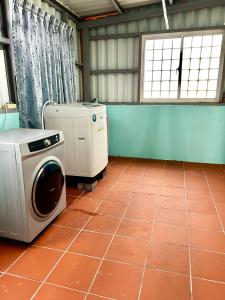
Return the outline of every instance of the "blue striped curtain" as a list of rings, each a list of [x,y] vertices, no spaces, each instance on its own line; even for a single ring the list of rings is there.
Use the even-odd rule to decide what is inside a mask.
[[[44,103],[49,100],[53,100],[59,103],[73,103],[76,99],[75,76],[75,52],[72,33],[73,29],[66,24],[24,0],[14,0],[12,10],[12,30],[16,75],[16,79],[18,102],[20,114],[20,122],[22,127],[41,128],[41,112]]]

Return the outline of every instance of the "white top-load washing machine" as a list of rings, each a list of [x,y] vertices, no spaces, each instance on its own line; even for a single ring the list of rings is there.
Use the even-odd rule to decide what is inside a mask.
[[[64,143],[63,132],[51,130],[25,129],[16,129],[10,130],[0,133],[0,232],[0,236],[3,237],[28,242],[32,241],[57,215],[65,209],[66,205],[65,182],[65,173],[64,166],[65,162],[64,153]]]
[[[44,115],[46,129],[53,129],[62,130],[64,134],[66,157],[66,175],[82,177],[94,177],[106,168],[108,161],[108,145],[107,122],[106,106],[104,105],[92,103],[79,103],[81,104],[65,105],[48,105],[45,110]]]

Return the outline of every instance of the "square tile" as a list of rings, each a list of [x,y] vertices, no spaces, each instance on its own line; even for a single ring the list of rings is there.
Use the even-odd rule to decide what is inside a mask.
[[[156,270],[150,269],[146,269],[145,271],[143,284],[141,294],[141,300],[151,300],[149,299],[156,300],[191,300],[191,296],[189,282],[189,277],[184,275],[167,272]]]
[[[116,230],[120,221],[120,218],[115,217],[111,216],[93,216],[85,227],[85,229],[98,232],[105,233],[113,234]]]
[[[188,200],[200,200],[205,201],[203,200],[210,201],[212,200],[211,195],[209,191],[210,190],[200,190],[186,189],[186,196]]]
[[[141,282],[142,268],[138,266],[108,261],[104,261],[98,273],[91,290],[92,293],[106,297],[124,300],[136,300],[138,296],[139,287]]]
[[[34,247],[32,247],[9,269],[8,273],[14,274],[20,276],[39,281],[44,280],[44,279],[54,266],[62,254],[62,252],[54,250],[47,249]]]
[[[160,190],[160,195],[168,196],[173,197],[180,197],[178,198],[183,197],[184,199],[185,195],[184,190],[183,188],[173,187],[162,187],[161,192]]]
[[[139,219],[151,222],[152,221],[153,221],[155,215],[156,207],[154,204],[147,207],[138,205],[130,204],[126,212],[125,217],[128,218]]]
[[[162,208],[158,208],[156,214],[155,218],[155,222],[171,224],[185,226],[187,222],[186,217],[186,212],[175,210],[168,209]]]
[[[223,232],[219,232],[206,230],[202,230],[194,228],[190,228],[189,231],[189,237],[190,247],[200,249],[212,251],[225,253],[225,237]]]
[[[105,199],[104,199],[105,201],[109,200],[110,201],[119,202],[127,204],[130,200],[131,198],[131,194],[132,196],[131,192],[123,191],[119,191],[111,190],[107,195]]]
[[[124,237],[120,237],[116,236],[113,240],[111,245],[106,255],[106,258],[117,261],[126,262],[131,264],[142,265],[144,266],[145,260],[147,253],[148,246],[148,242],[144,240],[130,238]]]
[[[82,291],[87,291],[93,279],[101,260],[71,253],[66,253],[60,261],[56,267],[47,280],[47,282],[70,288],[75,289]]]
[[[186,211],[186,203],[184,198],[182,197],[174,197],[162,196],[158,196],[157,200],[158,204],[158,207],[163,208],[172,209],[177,210]]]
[[[90,217],[90,215],[79,211],[73,210],[69,208],[67,211],[56,220],[55,224],[63,226],[70,227],[78,229],[81,229],[88,220]]]
[[[125,236],[136,238],[144,239],[148,239],[150,236],[152,228],[152,223],[145,221],[141,220],[137,220],[124,218],[121,223],[116,234],[120,235]]]
[[[69,208],[72,209],[78,209],[87,211],[94,212],[100,204],[101,202],[101,200],[99,199],[93,199],[88,196],[83,196],[79,198],[78,199],[78,200],[72,203]]]
[[[82,231],[73,243],[69,249],[69,251],[83,254],[91,256],[102,257],[103,257],[112,238],[112,235],[92,232]]]
[[[25,245],[17,243],[5,241],[0,241],[0,271],[4,272],[7,268],[9,268],[14,261],[21,255],[22,255],[27,248],[27,245]]]
[[[213,202],[214,201],[210,201],[204,200],[206,201],[196,200],[189,200],[188,199],[187,204],[188,211],[193,212],[203,213],[210,214],[216,214],[216,210],[214,205]]]
[[[61,250],[65,250],[70,244],[76,236],[78,234],[78,230],[72,228],[68,228],[57,226],[50,226],[35,240],[34,244],[38,246],[41,246],[49,248]]]
[[[44,284],[40,289],[34,298],[36,300],[60,300],[64,299],[69,300],[84,300],[85,294],[80,292],[75,291],[70,289],[52,285],[48,284]]]
[[[0,276],[0,299],[3,300],[16,300],[14,299],[22,300],[26,300],[30,299],[37,289],[40,284],[41,283],[33,281],[26,279],[20,278],[13,276],[4,274],[1,278]]]
[[[105,215],[108,215],[122,217],[127,206],[128,205],[120,202],[110,201],[103,201],[101,205],[98,210],[98,213]]]
[[[189,274],[189,259],[188,248],[186,247],[179,246],[167,244],[161,244],[151,243],[148,255],[147,262],[147,266],[153,268],[170,271],[173,272],[184,274]]]
[[[149,206],[151,207],[156,205],[156,197],[155,195],[140,193],[133,193],[131,204],[136,205],[148,207]]]
[[[213,280],[218,281],[225,282],[225,255],[223,254],[212,252],[197,250],[192,249],[191,252],[191,257],[192,275],[193,277],[197,277],[205,279]]]
[[[97,187],[102,188],[110,189],[113,185],[115,181],[115,179],[108,178],[108,177],[109,176],[105,177],[102,179],[98,181],[97,186]]]
[[[186,227],[174,225],[159,223],[155,223],[153,227],[152,238],[152,242],[161,243],[167,243],[175,245],[186,246],[188,245],[187,231]]]
[[[211,230],[220,231],[222,230],[222,228],[218,217],[217,214],[206,214],[193,212],[189,212],[188,215],[188,222],[189,226],[199,228],[203,228]]]
[[[192,282],[193,288],[193,300],[224,300],[225,290],[225,284],[215,282],[193,278]]]
[[[86,196],[91,198],[103,200],[108,194],[109,192],[109,188],[102,188],[96,187],[94,191],[85,193],[84,195],[86,195]]]

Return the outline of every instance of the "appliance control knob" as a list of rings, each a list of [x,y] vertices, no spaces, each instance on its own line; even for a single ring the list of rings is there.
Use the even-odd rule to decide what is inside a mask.
[[[44,141],[44,145],[47,149],[47,147],[51,146],[51,141],[47,139],[45,139]]]

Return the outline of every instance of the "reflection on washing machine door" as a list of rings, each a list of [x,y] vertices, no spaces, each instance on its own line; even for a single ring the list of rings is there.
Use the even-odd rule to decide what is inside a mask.
[[[39,171],[35,179],[33,187],[32,196],[32,202],[33,208],[36,214],[40,217],[45,218],[53,213],[59,202],[62,192],[64,184],[64,178],[62,170],[59,164],[55,161],[51,160],[44,164]]]

